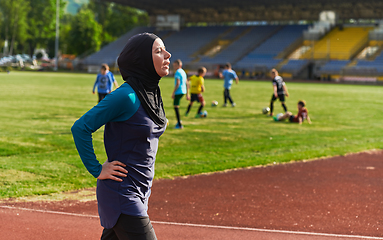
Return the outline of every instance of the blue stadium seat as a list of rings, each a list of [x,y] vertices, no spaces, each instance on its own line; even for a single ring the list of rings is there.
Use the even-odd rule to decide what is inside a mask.
[[[349,60],[330,60],[320,67],[318,71],[319,74],[341,74],[342,69],[347,66],[350,62]]]
[[[229,26],[213,26],[211,27],[189,27],[185,28],[180,31],[175,33],[164,39],[165,46],[166,46],[168,51],[172,54],[172,59],[181,59],[185,63],[195,60],[196,56],[192,56],[199,50],[204,46],[222,34],[230,28]]]
[[[353,68],[357,69],[358,68],[366,68],[375,69],[379,74],[383,73],[383,50],[375,59],[371,61],[372,60],[359,60],[355,66]]]
[[[296,73],[303,69],[309,62],[308,60],[303,60],[297,59],[299,60],[289,60],[285,65],[284,64],[280,70],[281,72]]]
[[[272,25],[267,25],[265,26],[258,26],[246,27],[246,29],[242,29],[245,27],[236,27],[239,29],[235,31],[243,34],[243,31],[250,29],[247,33],[240,37],[235,41],[233,42],[226,48],[220,52],[213,58],[205,58],[200,61],[202,63],[223,63],[228,62],[235,63],[247,53],[249,49],[253,49],[267,39],[274,32],[278,29],[278,26]]]
[[[278,65],[281,61],[281,59],[275,59],[276,56],[287,48],[293,43],[299,39],[302,35],[304,30],[308,28],[308,25],[287,25],[282,27],[279,31],[274,34],[269,38],[239,61],[237,62],[236,66],[242,68],[261,67],[265,67],[270,69]]]

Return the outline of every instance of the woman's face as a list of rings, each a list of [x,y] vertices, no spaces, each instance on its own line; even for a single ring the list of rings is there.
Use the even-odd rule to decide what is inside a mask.
[[[171,54],[170,53],[166,51],[163,41],[159,38],[158,38],[153,42],[152,53],[153,63],[156,71],[159,76],[163,77],[169,74],[169,67]]]

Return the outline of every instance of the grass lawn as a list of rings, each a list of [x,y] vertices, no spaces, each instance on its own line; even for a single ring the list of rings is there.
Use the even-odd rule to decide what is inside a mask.
[[[234,107],[222,108],[223,88],[222,80],[207,79],[205,97],[208,114],[207,119],[194,119],[198,106],[194,106],[188,118],[184,115],[188,102],[182,98],[180,109],[185,128],[181,130],[172,129],[176,123],[171,96],[174,82],[172,78],[165,78],[160,81],[165,108],[170,125],[160,140],[160,145],[156,165],[156,178],[165,178],[244,167],[338,155],[370,149],[380,149],[383,145],[381,134],[383,127],[383,86],[344,85],[312,83],[287,83],[290,95],[286,102],[289,110],[296,114],[298,100],[305,99],[313,125],[305,123],[301,125],[284,122],[275,122],[261,113],[262,108],[268,106],[272,91],[271,81],[264,82],[242,81],[231,89],[232,96],[238,106]],[[0,99],[0,198],[47,194],[96,186],[96,181],[85,169],[76,151],[70,131],[73,122],[97,103],[97,96],[91,93],[95,75],[85,74],[30,72],[11,72],[10,74],[0,73],[1,92]],[[106,158],[103,143],[103,129],[99,129],[93,136],[96,153],[102,163]],[[276,101],[275,113],[282,112],[282,107]],[[215,99],[219,102],[219,107],[211,107],[210,103]],[[119,75],[115,75],[120,85],[123,82]]]

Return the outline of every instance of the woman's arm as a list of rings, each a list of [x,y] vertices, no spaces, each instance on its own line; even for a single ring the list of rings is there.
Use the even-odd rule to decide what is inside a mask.
[[[307,114],[307,120],[309,124],[311,124],[311,120],[309,116]]]
[[[287,98],[289,95],[288,90],[286,85],[283,85],[284,91]]]
[[[92,93],[95,94],[95,90],[97,85],[98,85],[98,75],[97,77],[94,84],[93,88]]]
[[[187,86],[187,90],[186,99],[189,100],[190,100],[190,92],[189,94],[190,88],[190,78],[187,78],[186,84]]]
[[[115,121],[123,121],[129,119],[137,110],[140,104],[140,103],[133,89],[128,84],[125,84],[105,97],[105,99],[91,109],[75,122],[71,129],[75,144],[82,161],[87,169],[95,178],[99,177],[103,168],[95,155],[92,140],[92,133],[108,122]]]
[[[275,85],[273,85],[273,92],[275,97],[278,97],[277,90],[277,86]]]
[[[178,77],[176,80],[176,84],[173,91],[172,95],[172,99],[176,98],[175,97],[175,93],[178,88],[180,85],[180,80]]]

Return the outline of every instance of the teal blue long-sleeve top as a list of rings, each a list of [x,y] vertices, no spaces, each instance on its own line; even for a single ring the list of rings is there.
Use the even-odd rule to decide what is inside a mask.
[[[120,122],[125,121],[134,115],[140,106],[140,102],[135,92],[128,83],[124,83],[117,89],[107,96],[104,100],[100,102],[75,122],[71,129],[76,147],[83,163],[88,171],[96,178],[101,174],[102,166],[98,161],[94,152],[92,140],[92,133],[99,129],[102,126],[109,122]]]
[[[104,139],[105,150],[109,161],[117,160],[125,164],[125,168],[128,172],[126,177],[122,177],[122,182],[118,182],[110,179],[97,180],[97,191],[98,209],[102,226],[108,229],[113,228],[121,213],[132,216],[147,216],[148,202],[151,191],[152,182],[154,177],[154,168],[156,156],[158,148],[158,141],[165,129],[156,125],[143,108],[134,90],[126,82],[124,84],[107,96],[97,105],[83,115],[80,119],[76,121],[72,127],[72,131],[76,146],[80,156],[86,168],[94,177],[98,177],[102,170],[102,166],[97,159],[93,149],[92,138],[92,133],[105,124]]]

